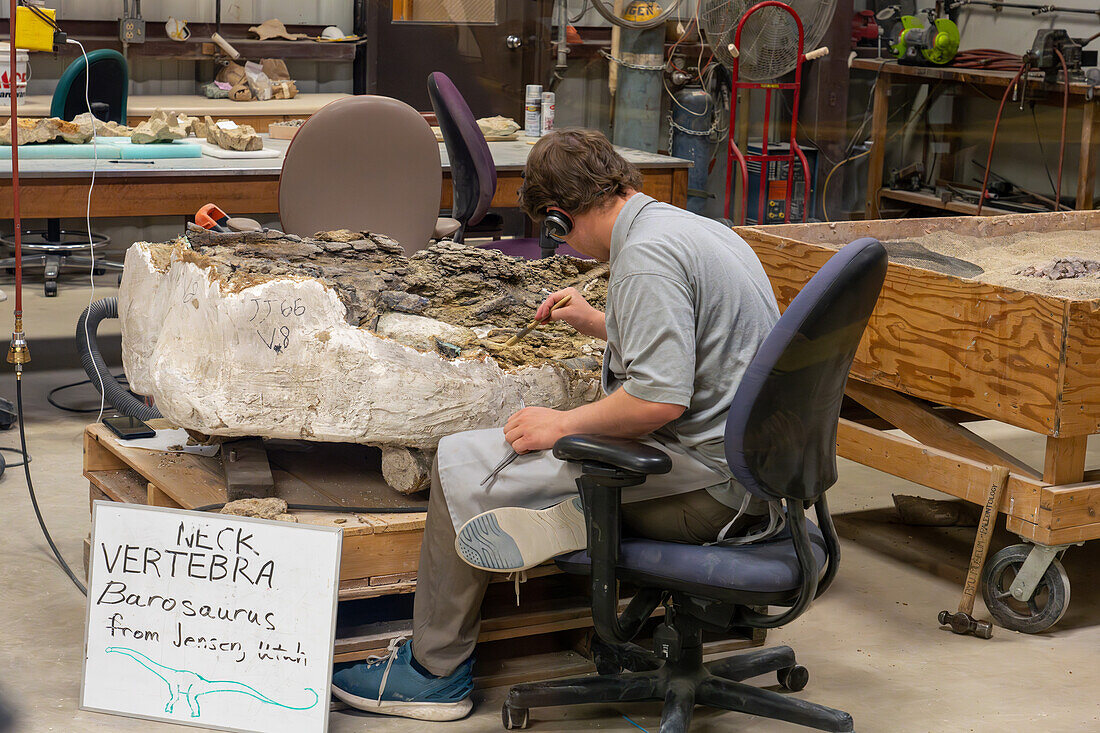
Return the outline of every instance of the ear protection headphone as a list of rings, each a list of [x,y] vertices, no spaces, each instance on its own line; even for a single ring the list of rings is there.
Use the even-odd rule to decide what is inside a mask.
[[[572,217],[563,211],[548,209],[544,219],[544,223],[547,233],[551,238],[560,242],[571,233],[574,225]],[[609,193],[616,188],[619,184],[613,184],[601,190],[598,195],[603,195]]]
[[[544,220],[544,224],[547,234],[553,239],[557,241],[563,241],[565,237],[569,235],[573,228],[573,221],[571,217],[563,211],[553,210],[548,210]]]

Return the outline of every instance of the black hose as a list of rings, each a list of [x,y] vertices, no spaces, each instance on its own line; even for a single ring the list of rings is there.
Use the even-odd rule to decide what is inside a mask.
[[[99,299],[87,307],[78,320],[76,331],[76,341],[81,363],[92,384],[119,413],[143,420],[157,419],[163,417],[159,411],[136,398],[118,382],[110,372],[99,351],[96,336],[99,323],[106,318],[118,318],[118,302],[116,297]]]
[[[21,373],[17,371],[16,380],[16,396],[21,452],[24,457],[23,466],[29,494],[34,512],[42,532],[52,552],[62,569],[83,595],[87,596],[87,590],[85,586],[78,578],[57,547],[46,525],[39,506],[31,478],[29,466],[29,455],[27,451],[21,383]]]

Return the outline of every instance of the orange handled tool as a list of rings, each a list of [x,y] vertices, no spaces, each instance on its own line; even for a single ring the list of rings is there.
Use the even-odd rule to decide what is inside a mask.
[[[195,215],[195,223],[201,227],[219,232],[229,232],[228,222],[229,216],[213,203],[202,206]]]

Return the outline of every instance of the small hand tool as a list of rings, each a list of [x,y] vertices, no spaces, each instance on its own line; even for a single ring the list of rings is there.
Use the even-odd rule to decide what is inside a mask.
[[[509,453],[497,465],[480,483],[482,487],[494,480],[500,472],[518,458],[520,454],[513,449],[509,449]]]
[[[993,466],[991,472],[991,483],[979,524],[961,602],[956,613],[941,611],[938,617],[940,624],[949,626],[954,633],[963,635],[972,634],[979,638],[988,639],[992,636],[992,623],[988,621],[979,621],[972,616],[973,608],[982,570],[988,550],[1002,493],[1007,483],[1009,473],[1008,469],[1000,466]]]
[[[514,345],[523,338],[540,325],[549,321],[549,314],[546,319],[531,321],[525,328],[505,342],[501,348],[507,348]],[[550,311],[551,313],[558,308],[568,304],[571,300],[571,295],[566,295],[551,306]]]

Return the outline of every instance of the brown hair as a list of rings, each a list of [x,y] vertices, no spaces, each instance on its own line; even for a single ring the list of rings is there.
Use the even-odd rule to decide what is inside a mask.
[[[526,164],[524,181],[519,193],[520,204],[525,213],[537,222],[543,220],[548,206],[556,206],[573,215],[586,213],[612,196],[622,195],[628,189],[640,189],[641,175],[636,167],[617,153],[604,135],[598,131],[578,129],[551,132],[542,137],[532,148]]]

